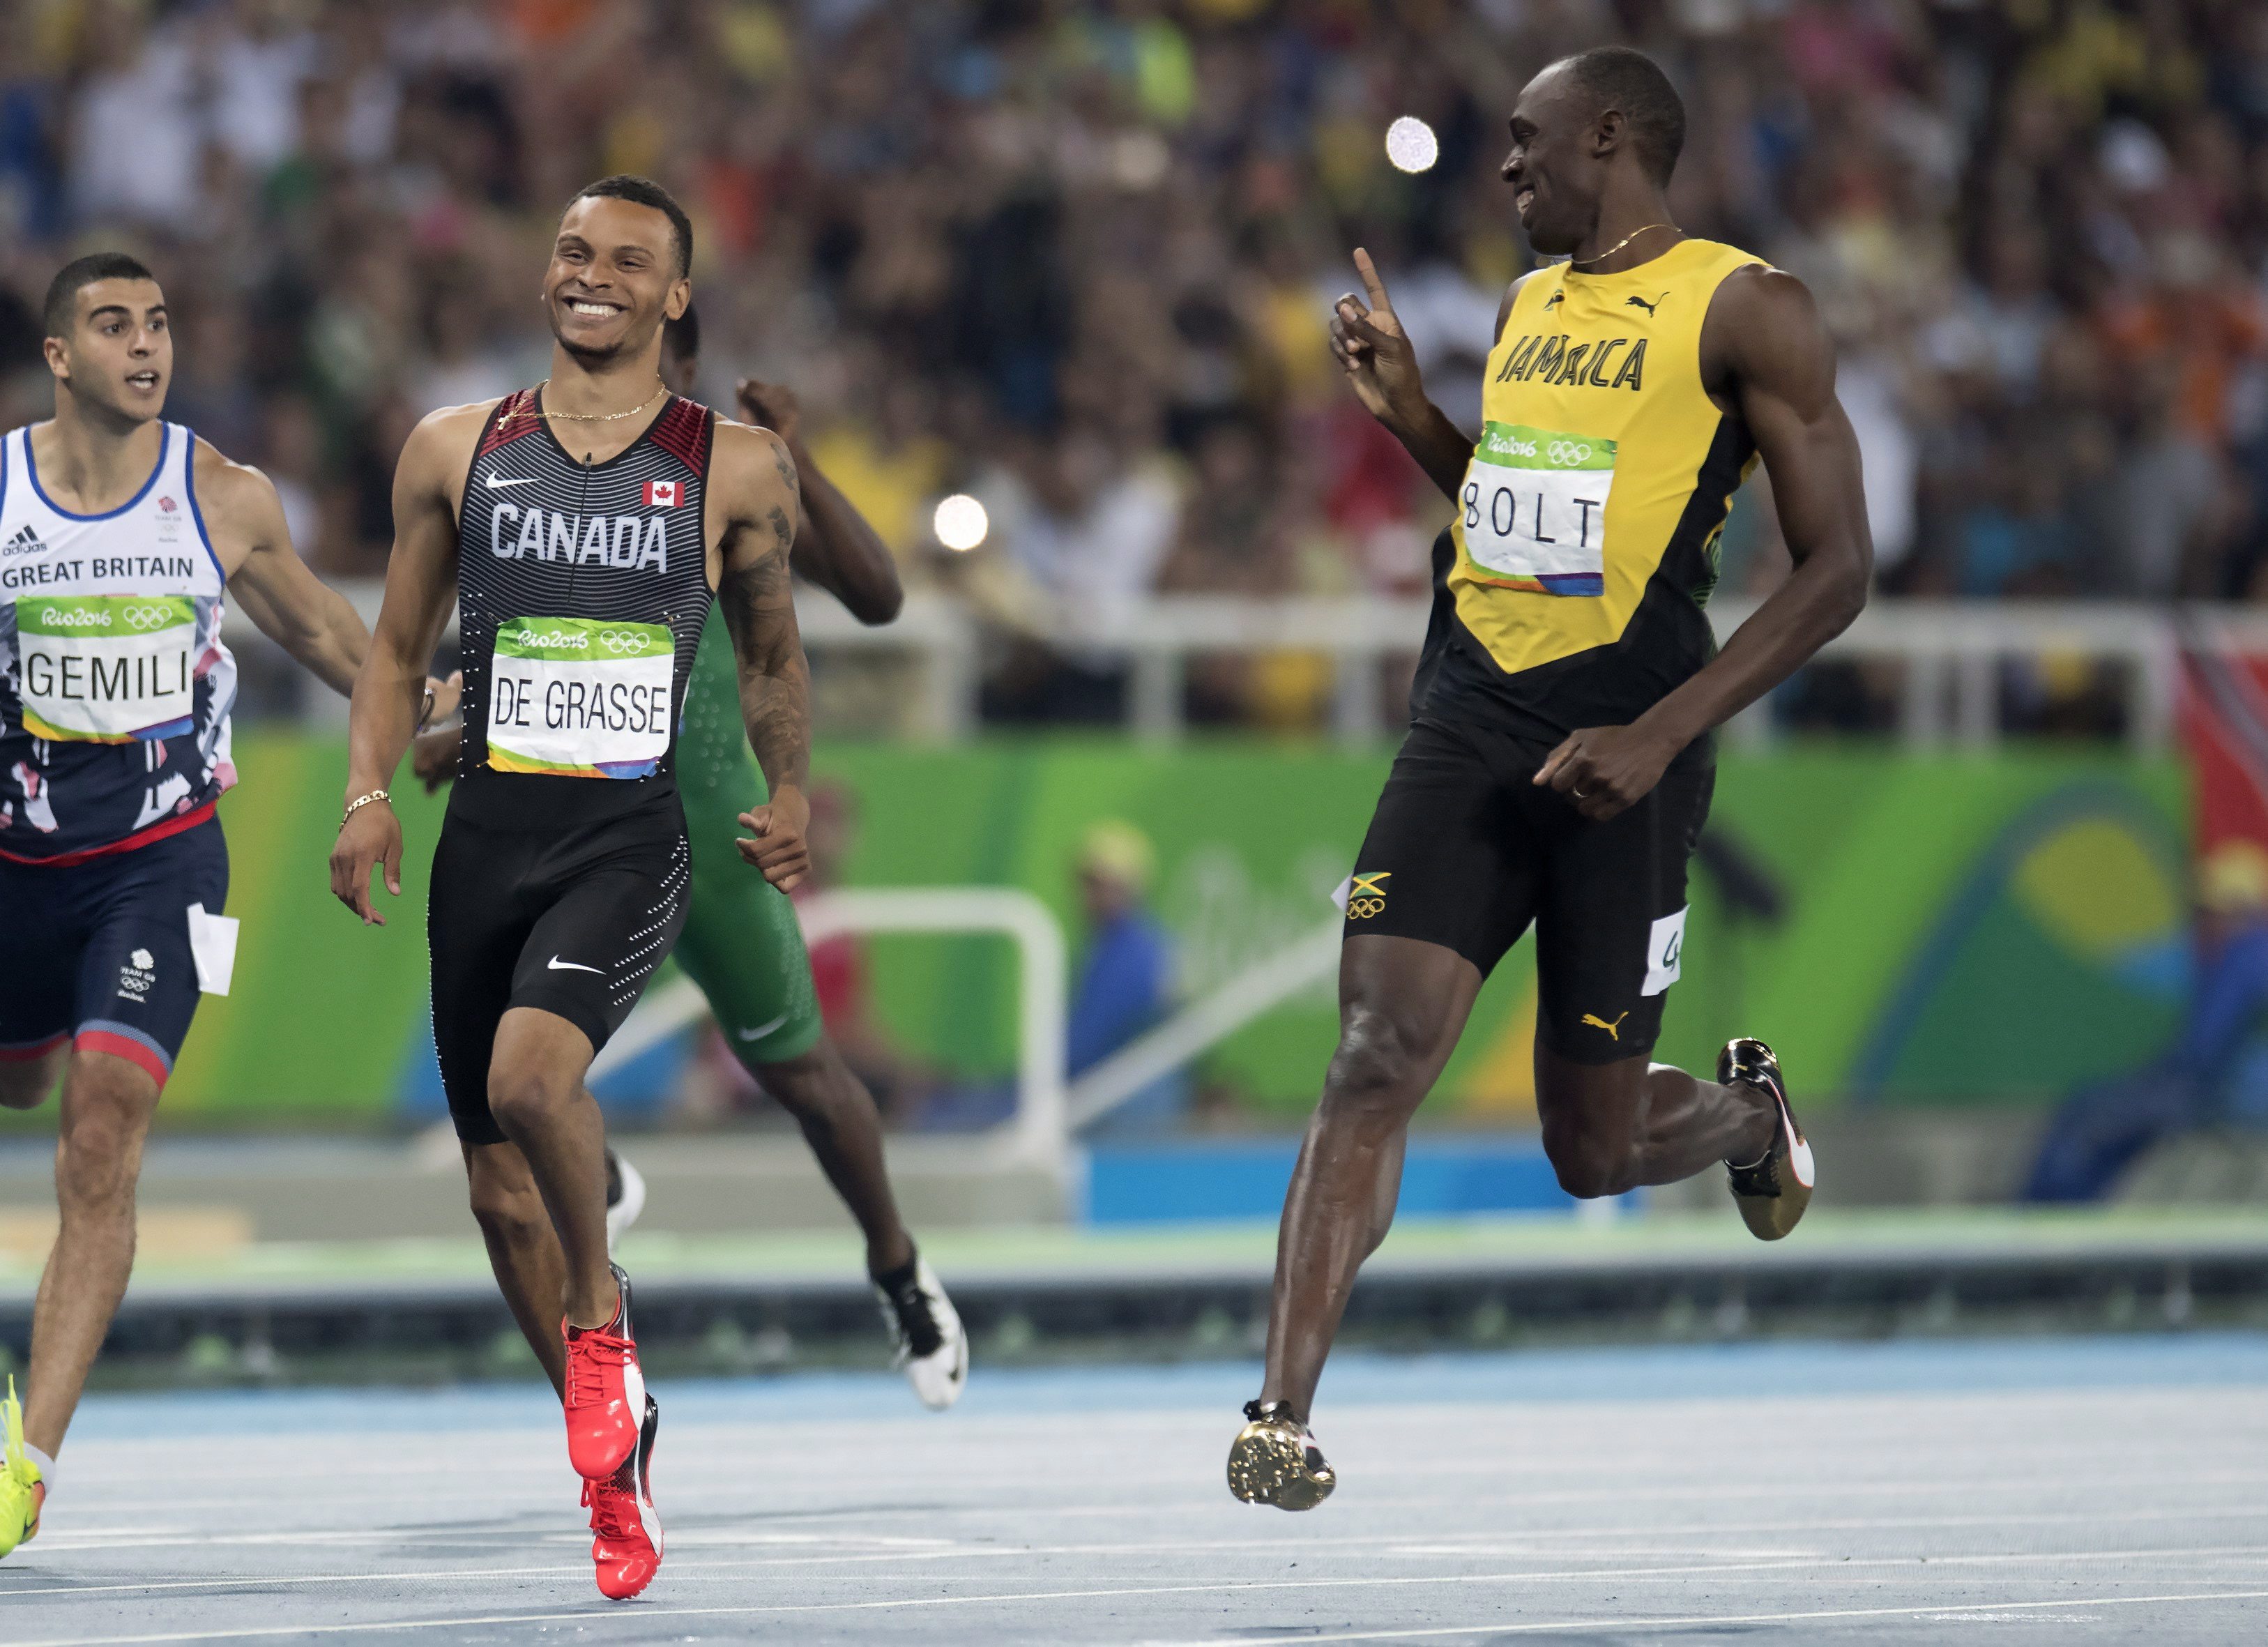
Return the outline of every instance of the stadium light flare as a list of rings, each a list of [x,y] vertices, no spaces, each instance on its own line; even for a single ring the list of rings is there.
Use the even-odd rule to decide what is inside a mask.
[[[975,550],[984,542],[989,533],[989,518],[982,503],[967,494],[954,494],[940,499],[933,514],[932,526],[937,541],[950,551],[964,552]]]
[[[1390,164],[1406,174],[1419,174],[1432,168],[1439,158],[1439,144],[1434,131],[1423,121],[1409,114],[1395,119],[1386,130],[1385,147]]]

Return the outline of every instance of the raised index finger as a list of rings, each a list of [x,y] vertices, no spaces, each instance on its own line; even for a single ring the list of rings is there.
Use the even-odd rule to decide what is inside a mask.
[[[1353,254],[1353,259],[1365,286],[1372,309],[1393,312],[1390,299],[1366,248],[1357,247]]]

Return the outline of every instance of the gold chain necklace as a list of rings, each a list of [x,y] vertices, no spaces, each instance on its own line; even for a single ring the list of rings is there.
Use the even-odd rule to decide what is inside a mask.
[[[540,413],[532,414],[562,420],[592,422],[619,420],[639,415],[668,392],[666,386],[659,381],[656,394],[630,410],[609,414],[580,414],[560,411],[543,407]],[[540,406],[541,391],[549,386],[550,380],[547,376],[537,387],[534,403]]]
[[[1655,223],[1634,231],[1604,252],[1587,259],[1568,258],[1570,266],[1578,267],[1604,261],[1625,247],[1639,235],[1655,229],[1673,228],[1676,225],[1667,223]]]

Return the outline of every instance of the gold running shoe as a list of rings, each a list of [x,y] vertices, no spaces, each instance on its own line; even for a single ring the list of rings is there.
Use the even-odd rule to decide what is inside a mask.
[[[1308,1429],[1294,1416],[1287,1403],[1252,1401],[1243,1408],[1248,1422],[1233,1443],[1226,1471],[1232,1494],[1245,1503],[1270,1504],[1291,1512],[1309,1510],[1322,1503],[1336,1488],[1336,1477]]]
[[[0,1557],[4,1557],[37,1533],[47,1488],[40,1465],[30,1456],[23,1437],[22,1413],[11,1377],[5,1400],[0,1400]]]
[[[1810,1203],[1815,1184],[1814,1154],[1793,1117],[1777,1058],[1766,1043],[1753,1038],[1737,1038],[1727,1043],[1718,1060],[1717,1078],[1720,1085],[1741,1082],[1763,1089],[1773,1100],[1779,1122],[1772,1148],[1758,1162],[1744,1166],[1727,1162],[1731,1190],[1749,1230],[1760,1240],[1781,1239],[1795,1227]]]

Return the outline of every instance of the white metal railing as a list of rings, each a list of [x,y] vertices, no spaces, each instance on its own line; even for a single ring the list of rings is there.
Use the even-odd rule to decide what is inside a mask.
[[[2121,664],[2128,741],[2139,750],[2163,748],[2173,734],[2180,653],[2184,646],[2268,654],[2268,611],[2236,606],[1877,599],[1822,655],[1835,661],[1899,664],[1899,737],[1914,748],[1989,746],[2000,735],[2004,661],[2081,657]],[[1148,741],[1172,741],[1184,731],[1182,684],[1192,656],[1294,650],[1328,654],[1334,673],[1332,728],[1342,741],[1360,746],[1387,736],[1385,665],[1414,656],[1425,634],[1430,603],[1425,599],[1162,596],[1099,617],[1057,638],[1078,652],[1123,654],[1130,669],[1129,728]],[[865,627],[825,594],[806,588],[799,600],[805,644],[814,655],[857,652],[896,654],[919,660],[919,682],[903,731],[928,741],[954,741],[976,728],[985,621],[954,599],[932,593],[911,595],[897,622],[881,628]],[[1757,705],[1727,728],[1735,744],[1759,746],[1774,735],[1769,708]],[[1720,640],[1754,611],[1756,602],[1720,596],[1709,609]],[[338,585],[367,619],[375,617],[382,586],[373,580]],[[264,646],[232,608],[227,636],[232,645]],[[342,708],[316,708],[317,719],[336,719]]]
[[[843,933],[992,933],[1011,938],[1019,951],[1019,1067],[1016,1112],[994,1135],[1010,1158],[1048,1169],[1068,1180],[1067,1129],[1064,1090],[1067,951],[1060,923],[1042,899],[1021,888],[971,887],[847,889],[817,895],[798,909],[807,943],[815,944]],[[593,1061],[589,1078],[597,1080],[710,1015],[706,1000],[689,979],[681,976],[642,1000]]]
[[[1067,1092],[1067,1125],[1074,1134],[1101,1120],[1160,1078],[1181,1068],[1249,1023],[1337,971],[1344,932],[1343,918],[1333,915],[1282,949],[1258,961],[1081,1075]]]
[[[1069,1182],[1073,1137],[1159,1079],[1189,1064],[1239,1030],[1337,970],[1342,920],[1331,914],[1282,949],[1263,957],[1088,1071],[1067,1089],[1064,1082],[1067,956],[1060,924],[1035,895],[1013,888],[948,887],[838,890],[817,896],[798,909],[807,942],[815,944],[840,933],[994,933],[1010,937],[1019,947],[1019,1082],[1017,1112],[991,1135],[1008,1158],[1047,1168]],[[593,1062],[588,1079],[600,1081],[669,1038],[710,1018],[708,1002],[690,979],[681,974],[646,995]]]

